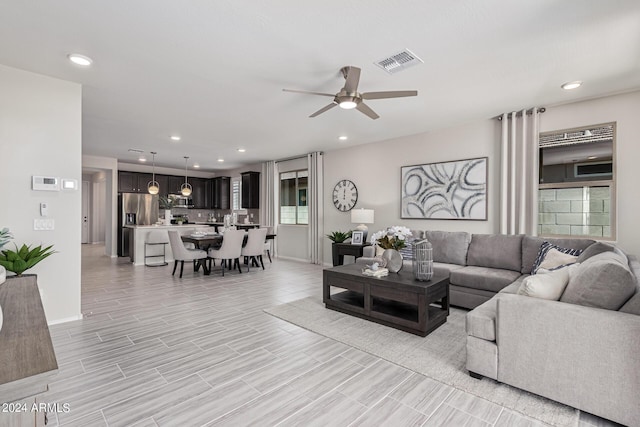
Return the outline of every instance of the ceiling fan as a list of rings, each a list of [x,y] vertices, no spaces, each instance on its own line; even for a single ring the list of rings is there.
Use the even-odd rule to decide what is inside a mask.
[[[285,89],[282,91],[290,92],[333,97],[333,101],[328,105],[322,108],[309,116],[313,118],[325,112],[338,105],[344,109],[356,109],[374,120],[380,116],[362,101],[365,100],[417,96],[417,91],[395,91],[369,92],[361,93],[357,91],[360,77],[361,69],[354,66],[346,66],[340,69],[346,81],[344,87],[336,94],[332,94],[308,91]]]

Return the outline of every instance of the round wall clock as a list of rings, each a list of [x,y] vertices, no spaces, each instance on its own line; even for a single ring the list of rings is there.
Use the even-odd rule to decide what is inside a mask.
[[[343,212],[350,211],[355,205],[357,201],[358,197],[358,192],[357,188],[353,182],[349,180],[341,180],[335,185],[332,196],[334,205],[337,209]]]

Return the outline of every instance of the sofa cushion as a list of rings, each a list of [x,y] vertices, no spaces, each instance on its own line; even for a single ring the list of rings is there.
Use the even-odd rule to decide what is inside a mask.
[[[451,271],[463,268],[464,266],[459,265],[455,264],[451,264],[438,262],[434,262],[433,265],[433,270],[435,275],[450,275]]]
[[[556,270],[547,270],[539,269],[537,274],[529,276],[523,280],[517,294],[532,297],[556,301],[560,299],[570,279],[571,274],[574,273],[580,264],[573,264]]]
[[[536,274],[539,268],[552,269],[577,262],[577,258],[583,251],[579,249],[565,248],[553,244],[545,240],[541,246],[536,259],[533,265],[531,273]]]
[[[616,252],[604,252],[590,258],[580,265],[576,272],[571,277],[564,293],[559,301],[580,305],[615,310],[619,310],[636,291],[636,283],[634,275],[629,269],[628,260]]]
[[[636,287],[635,294],[621,307],[619,311],[632,314],[640,315],[640,263],[637,257],[633,256],[628,256],[628,264],[635,278],[636,282]]]
[[[426,239],[433,245],[433,261],[450,264],[466,265],[468,248],[471,240],[471,234],[464,232],[430,231],[426,231]]]
[[[520,287],[523,281],[528,277],[530,277],[530,275],[526,274],[522,275],[512,283],[507,286],[499,291],[499,293],[502,293],[517,294]]]
[[[525,235],[522,240],[522,260],[521,273],[526,274],[530,274],[532,270],[532,267],[538,255],[541,245],[546,241],[563,248],[581,249],[585,249],[594,243],[594,240],[588,239],[556,238],[544,238]]]
[[[586,248],[579,256],[577,262],[581,263],[594,256],[600,253],[614,251],[614,247],[610,245],[600,242],[595,242]]]
[[[466,315],[466,323],[465,323],[467,335],[473,336],[479,338],[490,341],[495,341],[496,337],[496,332],[495,328],[496,320],[496,313],[497,307],[496,298],[492,298],[475,308]]]
[[[494,292],[498,292],[502,289],[516,280],[521,274],[517,271],[475,266],[467,266],[462,268],[451,271],[450,276],[450,283],[455,285]]]
[[[488,267],[515,271],[521,272],[522,235],[495,235],[473,234],[467,256],[467,265],[473,266]]]

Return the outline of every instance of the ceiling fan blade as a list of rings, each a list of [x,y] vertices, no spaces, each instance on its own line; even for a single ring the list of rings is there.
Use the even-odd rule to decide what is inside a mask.
[[[329,110],[337,105],[339,105],[335,102],[331,102],[333,103],[329,104],[316,112],[309,116],[311,118],[315,117]]]
[[[347,66],[349,67],[345,67],[346,73],[346,80],[344,88],[346,92],[351,93],[357,92],[358,84],[359,84],[360,76],[361,69],[357,67],[351,66]]]
[[[318,92],[307,91],[299,90],[283,89],[284,92],[300,93],[305,94],[317,95],[324,96],[335,97],[335,94],[322,93]]]
[[[361,102],[357,105],[356,109],[369,117],[374,120],[379,118],[379,115],[372,110],[372,109],[362,102]]]
[[[417,91],[413,90],[411,91],[394,91],[372,92],[362,93],[361,95],[362,99],[368,99],[366,100],[375,99],[395,98],[404,97],[417,96]]]

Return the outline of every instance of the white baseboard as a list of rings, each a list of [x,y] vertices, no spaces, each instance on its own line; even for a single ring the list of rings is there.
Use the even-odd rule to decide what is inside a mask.
[[[84,315],[80,314],[79,315],[61,319],[55,320],[48,322],[49,326],[73,321],[82,320]]]

